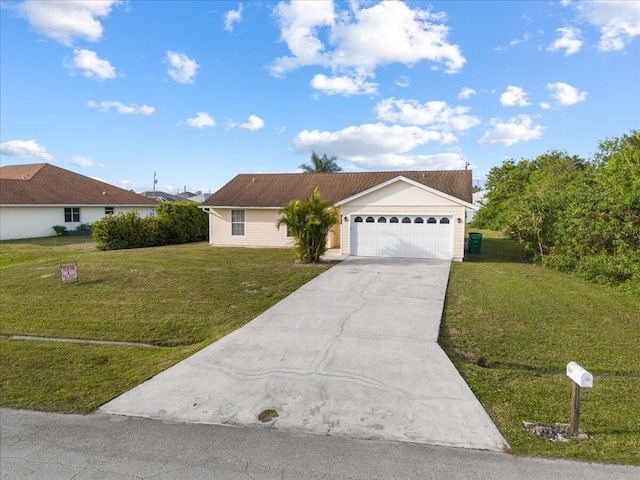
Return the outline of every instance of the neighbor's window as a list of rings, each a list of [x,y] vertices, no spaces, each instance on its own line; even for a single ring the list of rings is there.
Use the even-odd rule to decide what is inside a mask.
[[[80,208],[78,207],[69,207],[64,209],[65,218],[65,222],[80,222]]]
[[[286,238],[293,238],[294,236],[292,232],[290,230],[289,225],[285,225],[286,229],[285,227],[286,234]]]
[[[245,236],[245,210],[231,210],[231,236]]]
[[[105,207],[105,215],[112,215],[116,212],[115,211],[114,207]]]

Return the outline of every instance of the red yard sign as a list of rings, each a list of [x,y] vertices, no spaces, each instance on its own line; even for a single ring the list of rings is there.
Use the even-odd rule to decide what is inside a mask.
[[[61,281],[63,282],[73,280],[78,281],[78,271],[77,264],[70,265],[61,266]]]

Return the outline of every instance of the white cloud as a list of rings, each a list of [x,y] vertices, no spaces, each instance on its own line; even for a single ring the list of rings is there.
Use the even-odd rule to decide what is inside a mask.
[[[252,130],[250,131],[255,131],[260,129],[264,127],[265,123],[262,119],[255,115],[250,115],[249,117],[249,121],[245,123],[240,124],[239,127],[245,129]]]
[[[491,122],[493,129],[485,132],[484,136],[478,140],[478,145],[489,145],[500,144],[506,146],[510,146],[520,142],[541,138],[544,127],[540,125],[534,125],[532,118],[528,115],[521,115],[512,118],[506,123],[501,123],[499,119],[492,119]]]
[[[262,119],[255,115],[250,115],[248,122],[242,123],[229,119],[226,122],[226,128],[240,128],[247,129],[252,131],[256,131],[264,127],[265,123]]]
[[[105,166],[104,164],[100,164],[96,162],[90,158],[78,155],[76,155],[71,158],[71,163],[76,166],[83,168],[90,168],[95,167],[104,168]]]
[[[627,44],[640,35],[640,2],[624,0],[620,1],[606,0],[608,1],[591,1],[587,2],[573,3],[588,23],[600,30],[601,37],[598,46],[599,50],[604,51],[616,51],[623,50]]]
[[[243,5],[240,3],[238,9],[239,10],[230,10],[226,13],[225,18],[225,24],[224,29],[227,31],[233,31],[234,24],[240,22],[242,18]]]
[[[409,77],[403,75],[398,78],[398,80],[394,83],[398,86],[402,88],[405,88],[409,86],[410,85],[410,81]]]
[[[94,0],[90,1],[56,0],[41,1],[33,0],[27,0],[15,7],[19,13],[27,19],[32,29],[68,46],[72,45],[74,38],[80,38],[94,42],[100,40],[104,29],[98,18],[108,17],[113,5],[120,3],[120,0]]]
[[[312,150],[330,152],[342,160],[352,162],[358,168],[381,170],[421,169],[442,170],[461,168],[464,163],[463,156],[459,153],[442,153],[427,155],[406,153],[417,147],[430,142],[448,143],[452,136],[446,133],[431,131],[414,126],[388,126],[379,123],[348,127],[334,132],[314,130],[304,130],[294,138],[294,146],[300,153],[307,153]]]
[[[328,95],[333,95],[337,94],[346,96],[364,94],[373,94],[377,93],[378,83],[368,82],[363,78],[354,78],[347,76],[337,76],[329,78],[323,74],[318,74],[311,80],[311,86],[316,89]]]
[[[518,39],[511,40],[506,47],[499,46],[494,48],[494,50],[499,51],[505,51],[512,47],[516,46],[523,43],[527,43],[532,37],[533,36],[529,33],[525,33],[522,38]]]
[[[184,84],[190,84],[194,82],[194,78],[200,65],[193,59],[182,53],[167,51],[167,60],[170,65],[167,71],[168,75],[176,82]]]
[[[47,149],[35,142],[32,138],[31,140],[13,140],[0,144],[0,153],[4,155],[20,158],[27,158],[31,157],[39,159],[43,161],[51,161],[55,158],[45,150]]]
[[[133,104],[126,105],[118,101],[104,101],[100,102],[90,101],[87,104],[88,107],[96,109],[102,112],[106,112],[114,108],[118,113],[124,115],[133,114],[150,115],[155,112],[155,108],[150,106]]]
[[[116,78],[116,71],[109,61],[98,57],[97,53],[93,51],[84,49],[73,49],[74,56],[71,62],[64,61],[64,65],[68,68],[81,70],[83,75],[93,80],[101,81]]]
[[[457,96],[458,99],[467,99],[471,97],[472,95],[476,95],[476,91],[473,89],[464,86]]]
[[[288,3],[280,2],[274,10],[281,32],[281,40],[286,42],[292,56],[277,58],[271,68],[271,73],[275,76],[281,76],[289,71],[305,65],[328,65],[328,59],[323,55],[324,45],[317,35],[318,28],[333,25],[335,18],[333,2],[294,2]]]
[[[508,86],[506,91],[502,93],[500,97],[500,101],[503,106],[517,106],[522,107],[530,105],[527,99],[527,93],[520,87],[512,86]]]
[[[456,138],[449,134],[425,129],[415,126],[402,126],[398,125],[388,126],[381,123],[351,126],[335,132],[314,130],[303,130],[294,138],[294,146],[299,152],[318,151],[326,151],[345,159],[361,157],[377,157],[382,155],[404,153],[429,142],[449,143]]]
[[[546,87],[551,93],[551,97],[560,105],[565,106],[573,105],[585,100],[589,92],[582,91],[564,82],[548,83]]]
[[[555,51],[564,50],[565,56],[577,53],[581,49],[583,42],[581,39],[581,33],[580,29],[573,27],[565,27],[556,29],[556,32],[560,34],[560,38],[555,41],[552,45],[546,49],[550,51]]]
[[[274,11],[281,31],[281,40],[287,44],[290,54],[276,59],[271,66],[271,75],[282,77],[288,72],[304,66],[318,66],[331,68],[336,75],[332,78],[316,75],[315,82],[325,86],[324,91],[331,94],[341,93],[351,95],[355,85],[361,85],[360,92],[371,89],[374,84],[367,82],[379,66],[395,63],[413,65],[422,61],[431,61],[436,69],[443,67],[449,73],[460,72],[466,61],[458,46],[447,41],[449,28],[442,23],[445,18],[443,14],[433,14],[428,10],[412,9],[403,2],[385,0],[373,6],[361,8],[359,2],[350,2],[350,10],[336,13],[333,2],[280,2]]]
[[[465,162],[464,156],[459,153],[440,153],[431,155],[410,155],[389,154],[366,156],[354,156],[347,158],[341,156],[341,160],[351,161],[356,167],[365,169],[379,171],[392,170],[449,170],[462,168]]]
[[[186,124],[190,126],[195,128],[199,128],[212,127],[216,125],[215,119],[208,114],[209,113],[203,112],[197,112],[195,117],[186,120]],[[183,125],[183,122],[178,123]]]
[[[480,124],[480,120],[476,117],[469,115],[470,107],[452,107],[443,101],[432,101],[421,104],[414,100],[396,99],[392,97],[381,101],[376,105],[377,118],[381,120],[408,125],[430,126],[435,129],[449,131],[463,131]]]
[[[450,29],[443,24],[432,22],[444,19],[441,15],[432,15],[428,10],[412,9],[403,2],[386,0],[370,8],[354,9],[354,21],[340,21],[332,29],[331,35],[332,43],[337,45],[332,58],[334,64],[370,69],[390,63],[400,63],[411,65],[424,60],[429,60],[435,63],[443,63],[447,72],[452,73],[460,71],[466,62],[458,46],[446,42]]]

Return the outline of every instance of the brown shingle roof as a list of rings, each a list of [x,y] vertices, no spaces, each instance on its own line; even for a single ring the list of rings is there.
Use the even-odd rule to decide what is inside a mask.
[[[467,202],[472,203],[472,170],[451,170],[447,171],[404,171],[382,172],[330,173],[239,174],[205,201],[201,206],[218,207],[281,207],[292,200],[307,198],[312,189],[317,187],[322,198],[336,203],[399,176],[405,177]]]
[[[0,167],[0,204],[7,205],[100,205],[115,206],[119,205],[134,206],[148,206],[157,205],[156,201],[118,187],[48,164],[11,165]]]

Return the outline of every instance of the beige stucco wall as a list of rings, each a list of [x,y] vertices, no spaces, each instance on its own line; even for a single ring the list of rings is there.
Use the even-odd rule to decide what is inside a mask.
[[[240,246],[263,247],[284,247],[293,245],[292,239],[286,237],[286,228],[283,226],[278,229],[276,223],[279,217],[278,209],[245,209],[245,236],[231,236],[231,209],[224,209],[210,209],[209,236],[211,246]]]
[[[464,257],[464,231],[465,207],[454,201],[405,182],[396,182],[386,186],[341,205],[341,253],[350,255],[350,231],[349,224],[352,215],[376,214],[397,215],[405,214],[414,215],[449,215],[453,217],[453,223],[455,227],[454,236],[454,261],[462,261]],[[343,221],[346,216],[348,221]],[[458,218],[462,219],[460,224]]]
[[[85,206],[76,205],[72,206],[0,206],[0,239],[4,240],[53,236],[55,233],[52,228],[55,225],[63,225],[69,230],[74,230],[82,223],[91,223],[105,216],[105,206]],[[114,206],[114,213],[126,212],[136,209],[142,218],[154,213],[154,207],[122,207]],[[80,222],[65,222],[64,207],[80,207]]]

